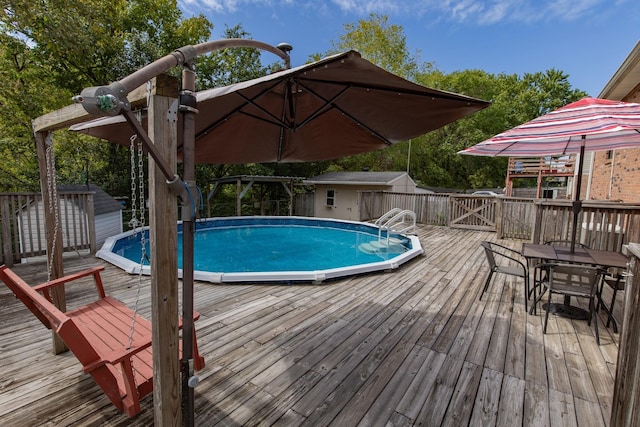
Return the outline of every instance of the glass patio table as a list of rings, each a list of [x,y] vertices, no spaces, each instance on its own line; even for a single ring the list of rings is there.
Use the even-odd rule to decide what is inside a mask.
[[[539,259],[545,262],[558,262],[591,265],[600,267],[604,269],[613,268],[626,268],[628,260],[624,255],[618,252],[590,249],[577,246],[572,254],[570,247],[565,247],[549,245],[528,243],[523,243],[521,254],[526,259],[528,264],[533,260]],[[570,297],[565,296],[564,303],[553,303],[547,308],[545,303],[542,309],[548,309],[550,313],[563,317],[585,320],[589,318],[589,312],[579,307],[570,305]]]

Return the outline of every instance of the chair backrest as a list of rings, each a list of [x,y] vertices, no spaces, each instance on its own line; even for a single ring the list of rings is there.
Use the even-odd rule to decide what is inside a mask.
[[[596,294],[597,290],[598,280],[603,271],[596,267],[577,264],[549,264],[549,286],[552,291],[564,291],[573,295],[592,296]]]
[[[491,243],[486,241],[482,241],[481,245],[484,249],[487,260],[491,269],[494,270],[497,264],[495,259],[494,252],[494,251],[491,246]]]
[[[545,245],[550,245],[564,247],[570,247],[573,241],[569,240],[549,240],[544,242]],[[589,249],[589,246],[578,242],[576,242],[576,246],[582,248]]]
[[[5,265],[0,266],[0,278],[10,289],[17,298],[21,300],[26,307],[40,320],[45,327],[55,330],[66,318],[66,315],[24,281]]]

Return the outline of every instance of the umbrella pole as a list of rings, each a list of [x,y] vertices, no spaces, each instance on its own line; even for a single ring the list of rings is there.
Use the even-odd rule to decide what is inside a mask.
[[[585,150],[585,145],[586,135],[582,135],[580,148],[577,179],[576,181],[575,192],[574,200],[572,205],[573,217],[573,222],[571,244],[571,253],[575,253],[575,250],[577,234],[578,220],[581,209],[582,203],[580,199],[582,177],[583,173],[583,169]]]
[[[194,425],[194,389],[198,379],[194,376],[193,359],[194,317],[194,244],[195,222],[197,210],[194,197],[195,187],[195,156],[194,152],[195,136],[195,116],[197,112],[195,90],[195,74],[192,63],[184,63],[183,68],[179,110],[182,114],[184,182],[191,199],[182,205],[183,254],[182,260],[183,282],[183,325],[181,370],[183,426],[189,427]]]

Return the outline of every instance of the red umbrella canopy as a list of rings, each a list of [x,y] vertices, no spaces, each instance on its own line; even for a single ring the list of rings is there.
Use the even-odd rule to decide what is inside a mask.
[[[480,143],[459,152],[461,154],[492,156],[508,156],[512,157],[531,156],[541,157],[547,155],[573,153],[580,152],[582,143],[587,151],[607,150],[640,146],[640,104],[586,97],[578,101],[571,103],[528,122],[508,130]]]

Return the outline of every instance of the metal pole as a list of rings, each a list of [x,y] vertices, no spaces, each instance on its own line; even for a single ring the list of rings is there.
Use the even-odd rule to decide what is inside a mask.
[[[583,170],[584,159],[585,151],[585,145],[586,135],[582,135],[580,151],[579,156],[578,171],[576,183],[575,190],[574,200],[572,204],[573,218],[573,223],[571,243],[571,253],[575,252],[576,241],[577,235],[577,230],[579,214],[581,210],[582,203],[580,199],[581,185]]]
[[[191,63],[194,58],[200,55],[217,50],[236,47],[254,48],[268,51],[277,55],[285,62],[286,69],[290,67],[290,58],[288,53],[292,48],[289,44],[281,43],[276,47],[255,40],[241,39],[223,39],[204,43],[193,46],[189,45],[182,47],[144,67],[116,82],[108,86],[96,87],[90,87],[83,89],[80,95],[73,97],[74,102],[81,103],[87,112],[93,115],[99,116],[120,114],[120,112],[131,108],[127,96],[130,92],[151,79],[178,65]]]
[[[194,425],[194,387],[198,380],[193,375],[193,348],[194,326],[193,314],[194,310],[194,243],[195,223],[197,210],[194,195],[196,191],[195,178],[195,153],[194,155],[196,102],[195,89],[195,75],[193,63],[185,63],[183,67],[179,110],[182,115],[184,181],[190,197],[182,206],[183,234],[183,255],[182,260],[183,282],[183,323],[181,371],[182,375],[182,394],[183,426],[190,427]]]

